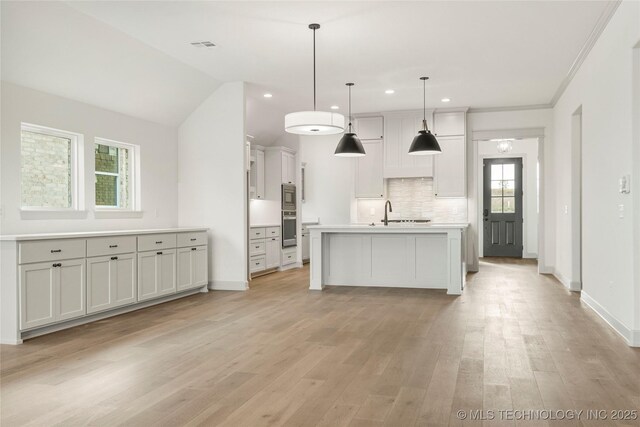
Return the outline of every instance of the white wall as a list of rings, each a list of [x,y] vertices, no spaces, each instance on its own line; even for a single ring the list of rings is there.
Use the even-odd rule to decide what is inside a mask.
[[[473,132],[483,131],[542,128],[544,133],[543,144],[545,148],[543,153],[538,155],[541,165],[541,182],[544,187],[541,191],[544,207],[540,214],[544,225],[544,245],[542,253],[538,253],[539,271],[544,272],[552,272],[555,259],[555,214],[555,210],[553,158],[550,147],[554,145],[553,130],[553,110],[549,108],[537,108],[539,109],[504,111],[480,112],[471,112],[467,114],[467,125],[469,140],[467,156],[468,181],[469,221],[471,225],[469,246],[469,258],[472,262],[470,268],[477,269],[478,241],[478,225],[477,204],[480,200],[478,196],[478,187],[477,144],[473,140]]]
[[[2,81],[1,91],[1,198],[2,212],[0,227],[2,234],[151,228],[172,227],[177,225],[177,129],[135,118],[79,102]],[[20,185],[20,122],[25,122],[84,134],[84,165],[85,197],[87,212],[86,218],[76,219],[22,219],[19,211],[21,202]],[[93,213],[94,193],[94,136],[140,145],[141,197],[143,214],[142,218],[96,219]]]
[[[497,152],[496,142],[486,141],[480,141],[478,144],[478,153],[480,157],[479,162],[484,158],[523,158],[523,185],[524,199],[523,197],[524,225],[523,233],[524,247],[523,256],[526,258],[536,258],[538,249],[538,217],[537,194],[537,173],[538,151],[538,139],[523,139],[512,142],[512,149],[509,153],[501,154]],[[482,171],[478,168],[478,195],[482,186]],[[479,242],[483,242],[483,227],[479,227],[478,231],[479,235]],[[482,210],[482,199],[480,196],[480,210]],[[479,251],[482,252],[482,245],[479,245]]]
[[[334,156],[335,148],[342,135],[328,135],[326,136],[300,136],[298,158],[300,162],[306,162],[305,176],[306,180],[305,190],[306,200],[301,206],[302,218],[319,218],[322,224],[347,224],[351,222],[352,209],[355,209],[353,170],[353,159]]]
[[[180,226],[198,225],[210,227],[209,268],[210,286],[215,289],[243,290],[247,288],[247,206],[245,156],[245,115],[244,82],[224,83],[192,113],[182,124],[179,129],[178,158],[178,222]]]
[[[640,41],[640,3],[635,1],[623,1],[577,73],[554,108],[554,145],[556,204],[556,274],[567,282],[572,281],[571,254],[571,211],[576,208],[571,204],[571,173],[573,166],[571,152],[572,114],[582,106],[583,207],[582,212],[582,298],[590,304],[627,338],[636,330],[636,344],[640,346],[640,284],[634,274],[634,244],[632,219],[640,201],[639,170],[633,164],[633,61],[634,48]],[[625,174],[634,175],[634,187],[631,194],[619,194],[618,179]],[[619,218],[619,206],[624,206],[624,218]]]

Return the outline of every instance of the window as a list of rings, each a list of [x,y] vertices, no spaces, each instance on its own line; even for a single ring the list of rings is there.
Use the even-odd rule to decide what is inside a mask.
[[[491,167],[491,213],[515,213],[515,164],[493,164]]]
[[[104,139],[95,138],[95,208],[126,210],[133,210],[135,206],[135,164],[136,146]]]
[[[81,146],[82,136],[78,134],[40,126],[22,123],[21,128],[21,205],[23,210],[77,210],[80,206],[81,198],[78,182],[79,171],[78,158],[78,152]]]

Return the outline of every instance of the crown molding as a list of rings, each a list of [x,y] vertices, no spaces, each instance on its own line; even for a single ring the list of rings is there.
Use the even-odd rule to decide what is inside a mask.
[[[550,106],[554,107],[574,77],[589,54],[606,27],[618,8],[622,1],[623,0],[615,0],[609,2],[597,21],[595,26],[589,35],[587,39],[560,85],[556,91],[550,102]]]
[[[554,107],[550,104],[537,104],[535,105],[523,105],[519,106],[497,107],[473,108],[469,108],[468,113],[472,114],[473,113],[502,112],[517,111],[527,110],[550,109]]]

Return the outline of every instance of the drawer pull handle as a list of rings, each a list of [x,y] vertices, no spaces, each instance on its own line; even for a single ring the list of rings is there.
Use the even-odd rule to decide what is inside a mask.
[[[114,256],[109,259],[113,260],[118,260],[118,257],[116,256]]]
[[[51,250],[51,253],[59,253],[63,251],[60,249],[54,249],[56,250]]]
[[[60,263],[55,263],[51,265],[54,267],[60,267],[63,265]]]
[[[260,265],[260,263],[258,262],[256,262],[255,265]]]
[[[156,253],[158,254],[156,255],[161,255],[164,253],[161,251]]]
[[[109,248],[116,248],[119,246],[116,244],[114,245],[109,245]]]
[[[194,238],[191,238],[190,241],[195,241],[198,239]]]
[[[192,251],[196,251],[198,249],[194,247],[195,248],[191,248]]]
[[[158,244],[162,244],[164,242],[160,241],[157,241],[154,243]]]
[[[256,249],[259,249],[261,247],[259,246],[255,246]]]

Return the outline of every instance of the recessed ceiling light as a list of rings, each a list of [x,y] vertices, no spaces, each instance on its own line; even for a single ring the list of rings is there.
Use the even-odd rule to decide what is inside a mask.
[[[394,94],[395,92],[396,91],[392,89],[389,89],[385,90],[385,93],[388,94]]]
[[[333,105],[330,107],[332,110],[336,110],[339,109],[339,106],[335,105]]]
[[[270,93],[265,93],[263,96],[266,98],[272,98],[273,95]]]
[[[201,48],[205,47],[208,48],[212,48],[216,46],[215,44],[210,41],[199,41],[195,42],[191,42],[190,44],[195,47],[197,48]]]
[[[442,98],[441,101],[442,102],[447,103],[448,101],[449,103],[451,99],[449,98]]]

